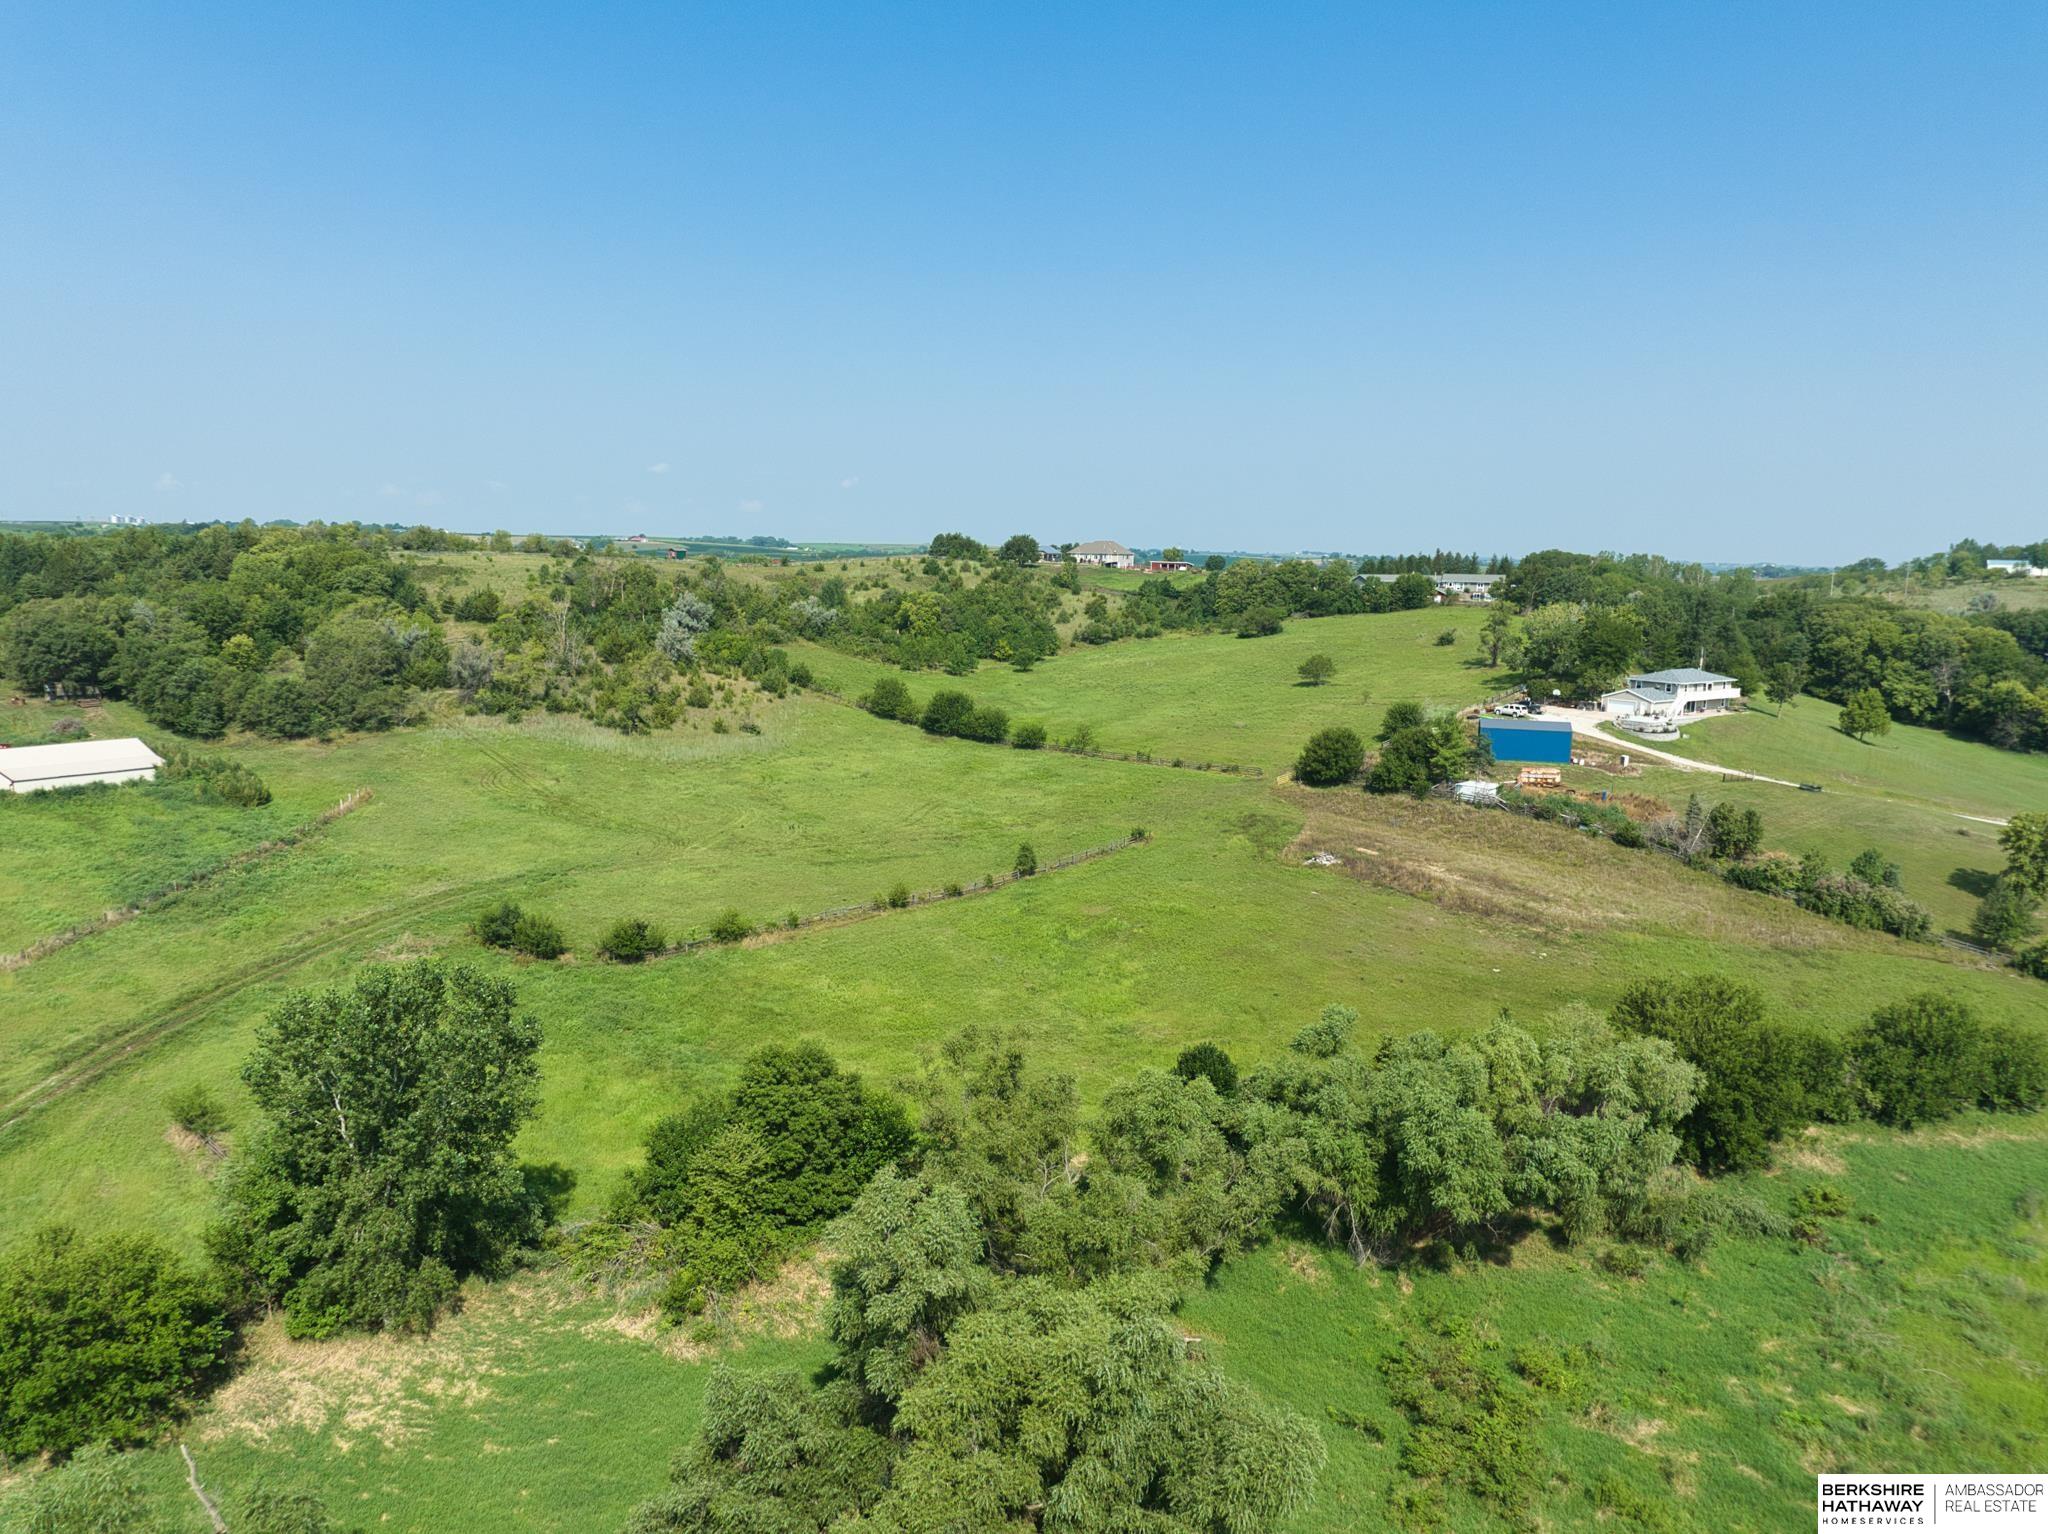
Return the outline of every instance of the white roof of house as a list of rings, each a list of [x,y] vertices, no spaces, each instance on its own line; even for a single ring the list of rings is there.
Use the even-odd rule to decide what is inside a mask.
[[[1665,685],[1705,685],[1734,683],[1734,678],[1695,667],[1682,667],[1662,670],[1656,672],[1632,674],[1629,679],[1630,683],[1647,682]]]
[[[1125,546],[1112,540],[1096,540],[1076,545],[1072,551],[1076,554],[1114,554],[1129,555],[1132,551]]]
[[[1604,698],[1623,697],[1634,697],[1641,701],[1655,703],[1670,703],[1669,699],[1633,688],[1626,688],[1613,691],[1603,695]]]
[[[51,782],[161,767],[164,760],[137,738],[100,739],[0,750],[0,783]]]

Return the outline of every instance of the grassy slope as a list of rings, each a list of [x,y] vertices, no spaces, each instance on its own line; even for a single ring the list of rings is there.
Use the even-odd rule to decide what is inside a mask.
[[[606,810],[604,766],[646,775],[673,743],[577,744],[545,725],[487,732],[488,758],[463,731],[425,732],[332,748],[361,777],[389,750],[377,801],[309,846],[0,980],[0,1079],[12,1097],[93,1048],[169,1018],[183,1027],[0,1137],[0,1211],[23,1223],[49,1211],[89,1223],[140,1219],[191,1235],[209,1195],[164,1132],[163,1096],[194,1078],[233,1087],[254,1026],[285,985],[337,980],[366,957],[449,948],[511,973],[546,1030],[546,1108],[525,1149],[579,1177],[578,1208],[599,1200],[653,1118],[769,1040],[810,1034],[854,1065],[889,1078],[970,1017],[1021,1022],[1093,1094],[1136,1061],[1166,1061],[1187,1042],[1215,1037],[1249,1058],[1277,1049],[1323,1001],[1352,1001],[1374,1028],[1480,1027],[1505,1005],[1528,1017],[1574,997],[1603,1004],[1638,974],[1740,966],[1788,1011],[1846,1027],[1900,992],[1936,986],[1972,998],[1988,1016],[2023,1017],[2039,1000],[2033,982],[1836,926],[1653,857],[1483,812],[939,741],[826,704],[791,705],[777,731],[680,772],[667,820],[627,794]],[[524,965],[477,950],[461,928],[484,899],[511,892],[560,914],[578,944],[620,908],[701,920],[728,904],[815,909],[869,894],[899,874],[925,886],[1003,869],[1020,833],[1047,855],[1108,840],[1138,819],[1154,833],[1148,845],[991,894],[632,970],[592,964]],[[793,821],[778,795],[791,782],[841,803],[818,822]],[[1352,870],[1301,868],[1311,844],[1347,855]],[[588,820],[571,818],[557,782],[581,782]],[[453,776],[434,793],[425,777],[436,760]],[[936,786],[919,775],[934,760],[950,777]]]
[[[1275,1249],[1230,1266],[1185,1314],[1215,1359],[1320,1423],[1331,1454],[1314,1506],[1295,1523],[1299,1531],[1382,1527],[1406,1427],[1385,1396],[1377,1361],[1432,1309],[1473,1318],[1480,1335],[1514,1344],[1536,1337],[1603,1348],[1606,1358],[1585,1408],[1548,1407],[1536,1439],[1551,1477],[1536,1502],[1537,1528],[1642,1527],[1598,1512],[1589,1492],[1605,1476],[1669,1511],[1672,1529],[1765,1531],[1804,1526],[1812,1517],[1813,1475],[1820,1470],[2034,1463],[2048,1447],[2048,1402],[2035,1377],[2048,1342],[2048,1314],[2033,1300],[2047,1264],[2039,1202],[2048,1172],[2048,1122],[1984,1122],[1906,1137],[1829,1131],[1785,1157],[1785,1172],[1752,1181],[1757,1197],[1783,1211],[1798,1188],[1825,1183],[1849,1194],[1854,1214],[1828,1224],[1828,1251],[1777,1241],[1723,1241],[1698,1268],[1658,1259],[1637,1279],[1604,1270],[1591,1250],[1557,1251],[1541,1236],[1522,1243],[1509,1260],[1392,1276],[1357,1271],[1329,1252]],[[1511,1526],[1459,1492],[1449,1502],[1451,1527],[1474,1530]]]
[[[1105,749],[1285,771],[1309,734],[1326,725],[1346,724],[1369,734],[1390,702],[1403,699],[1462,707],[1503,688],[1507,674],[1477,663],[1478,631],[1484,616],[1475,609],[1435,610],[1292,620],[1281,635],[1249,641],[1226,635],[1181,635],[1070,650],[1026,673],[988,664],[969,678],[900,673],[920,703],[941,688],[958,687],[1009,711],[1013,720],[1040,719],[1057,739],[1065,739],[1078,724],[1091,724]],[[890,668],[812,645],[795,646],[822,679],[852,697]],[[1324,687],[1303,687],[1295,674],[1303,658],[1321,651],[1338,663],[1334,681]],[[1452,646],[1438,646],[1435,637],[1448,628],[1460,636]]]
[[[1759,810],[1764,819],[1766,848],[1798,854],[1817,849],[1838,869],[1866,848],[1875,847],[1900,865],[1905,893],[1930,909],[1938,930],[1964,936],[1982,892],[2004,864],[1996,827],[1959,818],[1951,812],[1903,800],[1856,795],[1804,793],[1769,783],[1717,779],[1669,767],[1650,767],[1637,777],[1624,779],[1585,769],[1567,770],[1567,784],[1593,792],[1602,788],[1653,797],[1679,813],[1694,792],[1707,807],[1723,800]]]
[[[167,1140],[163,1095],[194,1078],[216,1081],[246,1121],[234,1076],[258,1021],[285,985],[338,979],[366,957],[442,948],[509,974],[544,1027],[545,1109],[521,1149],[576,1175],[575,1211],[602,1200],[651,1120],[770,1040],[809,1035],[884,1080],[969,1017],[1015,1020],[1094,1097],[1115,1077],[1206,1036],[1248,1061],[1275,1050],[1326,1000],[1358,1005],[1368,1028],[1479,1028],[1504,1005],[1529,1022],[1568,999],[1603,1004],[1638,974],[1739,969],[1786,1014],[1841,1028],[1909,989],[1944,988],[1991,1017],[2041,1024],[2039,984],[1835,926],[1647,855],[1484,812],[934,740],[822,701],[767,710],[762,735],[624,740],[569,721],[475,722],[327,745],[231,745],[292,805],[370,784],[377,799],[315,843],[0,981],[0,1079],[11,1093],[93,1042],[142,1023],[188,1016],[187,1025],[0,1137],[0,1227],[60,1216],[88,1225],[143,1225],[190,1244],[210,1209],[209,1162]],[[263,1468],[312,1479],[357,1515],[391,1528],[605,1528],[653,1485],[693,1419],[704,1366],[618,1334],[609,1305],[541,1290],[493,1291],[436,1343],[355,1344],[263,1363],[249,1381],[296,1401],[294,1370],[406,1408],[392,1443],[342,1410],[259,1433],[241,1396],[208,1411],[189,1434],[210,1476],[232,1488]],[[1289,687],[1278,641],[1177,639],[1066,656],[1029,675],[987,670],[976,685],[1041,686],[1111,734],[1163,697],[1145,729],[1298,738],[1330,699],[1363,682],[1380,701],[1462,681],[1457,649],[1392,645],[1370,617],[1294,624],[1285,639],[1340,655],[1339,684],[1317,692]],[[1193,1314],[1226,1362],[1322,1418],[1334,1455],[1310,1529],[1374,1521],[1386,1455],[1322,1414],[1366,1389],[1397,1286],[1326,1263],[1331,1285],[1289,1297],[1292,1270],[1270,1255],[1233,1267]],[[1728,1333],[1674,1331],[1672,1294],[1763,1336],[1814,1324],[1810,1266],[1767,1251],[1714,1257],[1707,1282],[1663,1270],[1633,1287],[1532,1249],[1527,1268],[1414,1278],[1517,1329],[1583,1327],[1586,1294],[1612,1291],[1601,1323],[1629,1344],[1628,1411],[1654,1390],[1701,1393]],[[641,968],[523,965],[475,950],[460,928],[483,898],[511,891],[560,916],[577,945],[624,908],[695,926],[729,903],[760,917],[998,869],[1023,835],[1045,856],[1112,837],[1142,821],[1151,844],[989,895]],[[1993,1196],[2048,1181],[2038,1139],[1957,1168],[1962,1189],[1913,1208],[1951,1208],[1959,1231],[1997,1234]],[[1718,1439],[1685,1417],[1685,1453],[1743,1452],[1773,1488],[1764,1502],[1701,1502],[1733,1528],[1790,1494],[1783,1427],[1750,1417]],[[1899,1322],[1917,1361],[1957,1362],[1958,1326],[1915,1310]],[[1635,1474],[1667,1463],[1570,1428],[1559,1441],[1576,1482],[1596,1449]],[[1967,1278],[1990,1261],[1971,1246],[1920,1243],[1912,1259]],[[816,1358],[814,1339],[756,1342],[748,1362]],[[1300,867],[1311,847],[1339,852],[1345,868]],[[1847,807],[1869,801],[1782,792],[1789,802]],[[160,1480],[178,1514],[176,1458],[163,1456]]]
[[[1898,724],[1887,735],[1859,743],[1836,729],[1837,705],[1806,697],[1777,714],[1763,709],[1707,720],[1686,728],[1677,743],[1658,742],[1658,749],[1797,782],[1819,783],[1825,790],[1895,798],[1960,813],[2001,818],[2048,803],[2048,756],[2006,751],[1925,728]]]

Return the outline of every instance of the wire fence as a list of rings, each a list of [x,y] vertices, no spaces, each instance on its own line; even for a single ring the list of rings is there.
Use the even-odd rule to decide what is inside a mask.
[[[112,929],[200,885],[288,849],[356,809],[373,797],[371,788],[359,788],[317,816],[255,846],[233,853],[167,883],[121,907],[113,908],[92,919],[43,938],[14,953],[0,956],[0,972],[14,971],[91,936]]]
[[[1148,833],[1134,831],[1130,836],[1037,863],[1033,872],[990,873],[977,880],[952,883],[937,889],[912,891],[902,887],[876,899],[833,907],[805,916],[793,913],[782,921],[722,936],[706,935],[668,945],[647,956],[650,962],[714,948],[735,946],[750,940],[775,940],[807,930],[846,923],[982,894],[1028,879],[1107,857],[1152,840]]]

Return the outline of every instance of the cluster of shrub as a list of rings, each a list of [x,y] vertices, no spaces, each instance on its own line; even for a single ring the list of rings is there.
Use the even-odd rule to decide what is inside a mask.
[[[257,807],[270,803],[272,795],[260,776],[242,764],[221,757],[194,754],[179,746],[167,748],[159,780],[190,783],[200,799],[246,808]]]
[[[1383,716],[1370,771],[1366,771],[1367,746],[1357,731],[1345,726],[1328,727],[1309,738],[1292,769],[1297,782],[1316,787],[1340,786],[1358,780],[1363,772],[1365,789],[1375,793],[1425,794],[1436,787],[1464,779],[1492,765],[1488,744],[1452,712],[1431,713],[1416,702],[1403,700],[1389,704]]]
[[[1024,750],[1042,749],[1048,741],[1046,726],[1034,721],[1023,721],[1012,728],[1007,712],[991,705],[977,705],[967,693],[952,689],[938,690],[921,709],[899,677],[883,676],[858,701],[859,706],[877,717],[919,725],[926,733],[997,745],[1007,743]]]
[[[559,926],[553,919],[536,912],[527,912],[515,903],[504,901],[491,906],[479,915],[473,925],[474,934],[485,946],[521,953],[540,960],[552,960],[567,952],[567,943]]]
[[[1173,1072],[1143,1071],[1111,1091],[1086,1125],[1071,1078],[1039,1068],[1001,1031],[970,1028],[927,1059],[907,1115],[816,1051],[765,1050],[747,1064],[740,1087],[659,1124],[607,1224],[582,1236],[583,1259],[595,1268],[649,1261],[668,1273],[667,1305],[682,1317],[714,1313],[797,1244],[831,1229],[835,1364],[821,1382],[795,1373],[717,1375],[697,1442],[676,1466],[674,1486],[635,1515],[633,1534],[771,1525],[801,1506],[806,1520],[866,1517],[882,1528],[995,1526],[1057,1501],[1089,1512],[1081,1526],[1118,1526],[1158,1510],[1204,1457],[1222,1466],[1232,1528],[1267,1529],[1310,1487],[1322,1452],[1310,1426],[1247,1395],[1194,1408],[1219,1388],[1166,1323],[1186,1284],[1285,1222],[1304,1220],[1360,1259],[1402,1260],[1420,1247],[1473,1252],[1542,1213],[1569,1242],[1600,1231],[1700,1256],[1719,1229],[1793,1231],[1676,1165],[1712,1172],[1759,1165],[1773,1139],[1816,1117],[1874,1116],[1905,1128],[1972,1106],[2030,1109],[2048,1095],[2048,1063],[2036,1038],[1977,1026],[1955,1003],[1925,995],[1883,1010],[1846,1042],[1763,1025],[1755,992],[1706,980],[1634,987],[1608,1020],[1570,1008],[1535,1037],[1505,1019],[1468,1041],[1415,1033],[1356,1050],[1349,1010],[1330,1007],[1281,1058],[1244,1073],[1214,1044],[1186,1050]],[[1075,1402],[1075,1431],[1051,1454],[1021,1424],[1053,1401]],[[1114,1440],[1137,1446],[1131,1478],[1096,1477],[1089,1446]],[[1538,1349],[1516,1366],[1549,1389],[1576,1366]],[[1428,1417],[1422,1375],[1409,1371],[1394,1396]]]
[[[1835,872],[1821,853],[1811,850],[1797,858],[1777,853],[1744,856],[1727,864],[1725,878],[1743,888],[1789,899],[1806,909],[1853,927],[1887,932],[1911,940],[1925,940],[1932,931],[1931,913],[1903,893],[1899,867],[1876,849],[1867,849],[1852,860],[1846,872]]]
[[[1909,1130],[1973,1108],[2029,1112],[2048,1102],[2048,1048],[2040,1035],[1979,1023],[1964,1004],[1938,993],[1922,993],[1881,1008],[1847,1038],[1765,1019],[1763,996],[1755,988],[1712,976],[1688,980],[1644,981],[1631,986],[1614,1008],[1613,1021],[1627,1031],[1666,1040],[1701,1072],[1698,1101],[1678,1127],[1687,1160],[1708,1172],[1749,1169],[1767,1162],[1770,1143],[1809,1124],[1869,1118],[1889,1127]]]

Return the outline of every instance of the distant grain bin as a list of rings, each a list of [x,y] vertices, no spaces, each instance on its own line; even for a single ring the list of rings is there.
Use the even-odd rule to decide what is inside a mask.
[[[1531,762],[1567,764],[1571,761],[1571,723],[1562,720],[1483,718],[1479,722],[1480,731],[1498,762]]]
[[[153,780],[163,760],[137,738],[83,741],[0,750],[0,790],[23,793],[93,784]]]

